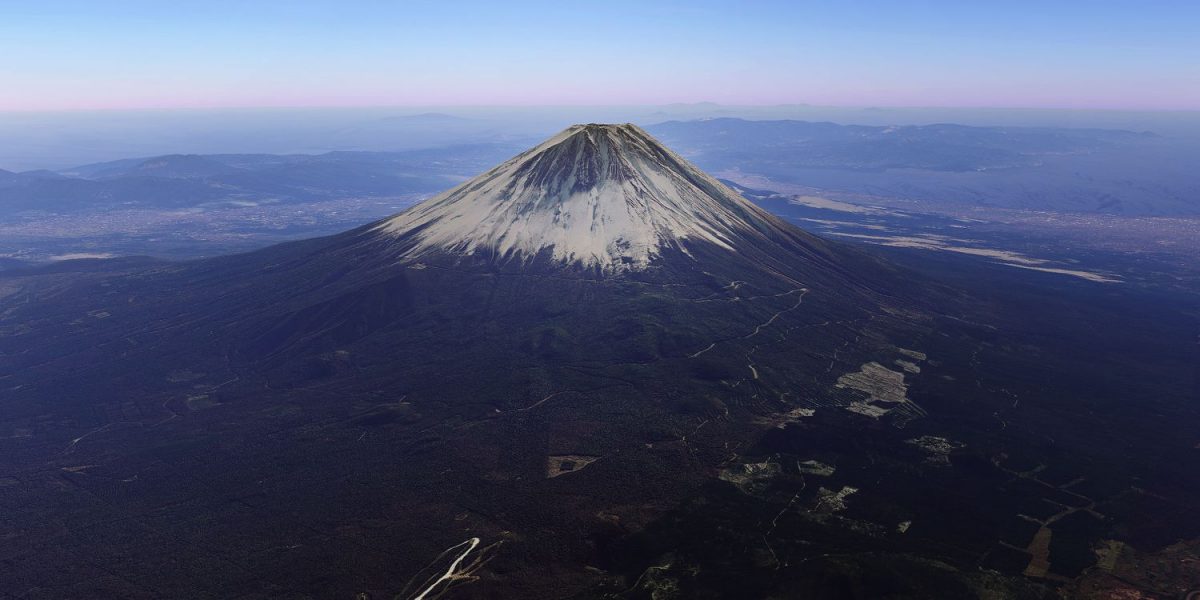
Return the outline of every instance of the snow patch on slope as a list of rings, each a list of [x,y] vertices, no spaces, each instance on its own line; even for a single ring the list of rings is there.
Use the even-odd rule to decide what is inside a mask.
[[[635,125],[591,125],[573,125],[540,145],[455,188],[418,205],[380,224],[377,230],[400,237],[412,233],[417,242],[403,254],[410,259],[437,252],[467,255],[481,253],[497,259],[527,261],[547,251],[554,261],[597,268],[606,272],[645,268],[667,246],[685,250],[682,240],[702,240],[732,251],[735,238],[762,229],[765,215],[742,197],[669,150]]]

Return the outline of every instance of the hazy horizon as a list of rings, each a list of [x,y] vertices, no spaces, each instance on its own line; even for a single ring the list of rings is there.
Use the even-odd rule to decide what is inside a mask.
[[[301,0],[242,3],[225,0],[186,0],[165,4],[142,0],[96,3],[66,0],[52,3],[11,2],[0,5],[0,82],[0,170],[63,169],[99,161],[180,153],[320,153],[336,150],[395,150],[496,141],[527,142],[578,122],[633,122],[644,125],[670,120],[722,117],[809,120],[861,125],[955,124],[1001,126],[1089,127],[1149,131],[1168,136],[1200,137],[1200,51],[1190,25],[1200,20],[1200,5],[1159,1],[1154,8],[1124,0],[1094,4],[1017,1],[991,7],[940,0],[879,3],[671,1],[648,3],[619,0],[600,9],[538,0],[502,6],[474,0],[458,3]]]
[[[762,120],[828,121],[847,125],[921,125],[948,123],[977,126],[1025,126],[1117,129],[1152,132],[1169,137],[1200,138],[1200,111],[1150,111],[816,106],[812,105],[739,106],[704,102],[655,105],[597,106],[452,106],[174,109],[121,109],[74,111],[0,112],[0,169],[18,171],[42,169],[59,170],[101,161],[172,154],[264,153],[269,154],[316,154],[339,150],[392,151],[476,143],[525,143],[535,141],[576,122],[633,122],[645,126],[667,121],[726,117]]]

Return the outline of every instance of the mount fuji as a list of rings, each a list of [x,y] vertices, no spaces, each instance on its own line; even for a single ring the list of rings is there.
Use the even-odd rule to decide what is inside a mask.
[[[1048,535],[1017,513],[1041,515],[1039,462],[1069,446],[1097,451],[1097,462],[1072,464],[1057,479],[1120,477],[1120,444],[1092,444],[1097,427],[1068,436],[1043,407],[1094,407],[1120,386],[1055,386],[1023,372],[1087,373],[1086,354],[1051,345],[1066,337],[1026,334],[1028,318],[862,251],[808,234],[759,208],[632,125],[573,126],[491,170],[392,217],[332,236],[194,262],[78,261],[0,275],[0,521],[0,580],[24,597],[223,597],[529,598],[958,597],[967,589],[995,597],[1047,597],[1047,588],[1022,576],[1072,568],[1069,560],[1039,555]],[[1097,506],[1116,485],[1052,492],[1057,506]],[[1087,314],[1064,310],[1045,325],[1075,332],[1098,331]],[[1151,431],[1164,409],[1118,415]],[[1122,377],[1143,367],[1126,361]]]

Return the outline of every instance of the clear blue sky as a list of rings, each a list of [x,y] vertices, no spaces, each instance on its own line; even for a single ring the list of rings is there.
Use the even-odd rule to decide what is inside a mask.
[[[947,106],[1200,109],[1200,0],[978,1],[705,1],[665,2],[612,0],[591,2],[290,0],[0,1],[0,110],[103,108],[293,106],[636,104],[710,101],[728,104],[810,104],[863,106]]]

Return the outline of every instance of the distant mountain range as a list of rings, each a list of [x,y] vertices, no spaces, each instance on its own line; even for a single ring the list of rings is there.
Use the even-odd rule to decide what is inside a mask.
[[[919,126],[868,126],[799,121],[751,121],[727,118],[691,121],[672,121],[652,126],[650,130],[690,154],[708,161],[778,160],[780,164],[797,167],[858,170],[921,169],[940,171],[969,171],[1036,166],[1048,155],[1080,153],[1157,136],[1150,133],[1138,133],[1118,130],[1004,127],[973,127],[950,124]]]
[[[1099,129],[1006,127],[974,127],[950,125],[883,127],[797,121],[754,121],[720,118],[689,121],[673,121],[650,126],[648,130],[708,171],[731,180],[744,177],[765,178],[780,184],[880,197],[914,208],[961,210],[987,208],[1136,215],[1200,215],[1200,177],[1193,166],[1200,160],[1200,145],[1191,139],[1160,136],[1152,133]]]
[[[1148,133],[1101,129],[986,127],[943,125],[883,127],[799,121],[752,121],[730,118],[667,122],[646,128],[702,167],[722,177],[755,176],[782,183],[957,207],[985,206],[1037,210],[1158,215],[1200,214],[1200,179],[1190,166],[1200,152],[1180,141]],[[58,171],[0,172],[0,221],[26,211],[61,213],[103,210],[114,207],[157,210],[264,201],[281,203],[361,196],[376,197],[439,192],[512,154],[519,146],[506,142],[393,152],[334,152],[317,155],[224,154],[204,155],[168,155],[91,164]],[[435,112],[390,119],[442,131],[454,130],[471,120]],[[382,120],[373,127],[391,127]]]
[[[104,210],[110,208],[176,209],[214,203],[232,203],[242,201],[270,201],[280,203],[361,196],[393,196],[402,194],[441,191],[513,151],[509,146],[485,144],[403,152],[335,152],[319,155],[269,155],[265,154],[175,155],[121,160],[81,166],[57,173],[42,171],[18,173],[0,172],[0,219],[22,211],[71,212]]]
[[[1138,214],[1200,214],[1200,179],[1191,173],[1188,150],[1154,134],[1100,129],[985,127],[946,125],[883,127],[799,121],[754,121],[719,118],[693,121],[669,121],[646,128],[704,168],[721,176],[751,175],[791,184],[957,206],[989,206],[1027,209]],[[169,155],[96,163],[58,171],[0,172],[0,221],[25,211],[67,213],[111,208],[174,209],[251,201],[281,203],[361,196],[374,197],[441,191],[511,154],[518,147],[508,143],[490,143],[398,152],[334,152],[317,155],[225,154],[205,155]],[[468,119],[433,113],[395,118],[435,129],[455,128]]]

